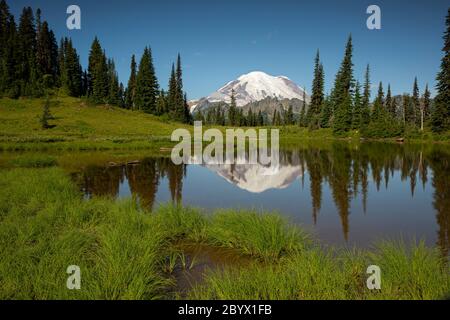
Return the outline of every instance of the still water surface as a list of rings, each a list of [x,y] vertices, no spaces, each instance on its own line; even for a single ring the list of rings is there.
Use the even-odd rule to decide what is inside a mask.
[[[116,198],[135,197],[141,205],[151,209],[171,201],[208,209],[219,208],[251,208],[259,210],[280,212],[313,232],[323,243],[367,247],[380,239],[425,239],[428,245],[437,245],[447,256],[450,242],[450,152],[446,146],[422,146],[370,143],[353,146],[343,143],[334,143],[327,147],[297,147],[281,151],[279,171],[274,175],[265,175],[267,168],[260,165],[223,165],[219,166],[185,165],[175,166],[168,157],[150,157],[142,159],[139,164],[108,167],[90,166],[72,176],[88,198],[95,196],[111,196]]]

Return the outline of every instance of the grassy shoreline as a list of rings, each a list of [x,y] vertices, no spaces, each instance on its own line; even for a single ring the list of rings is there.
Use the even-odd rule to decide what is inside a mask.
[[[165,119],[140,112],[126,110],[111,106],[99,105],[90,105],[86,100],[57,95],[52,101],[51,112],[55,119],[49,123],[55,127],[43,130],[39,121],[44,103],[44,99],[23,99],[15,100],[4,98],[0,99],[0,151],[76,150],[156,150],[173,147],[175,143],[169,140],[174,129],[183,128],[193,131],[193,126],[172,122]],[[332,141],[341,140],[359,143],[362,136],[356,131],[349,132],[347,136],[341,137],[334,136],[331,129],[322,129],[313,131],[295,126],[280,127],[280,144],[300,143],[306,141]],[[450,132],[436,137],[429,132],[421,134],[415,133],[404,137],[407,143],[450,143]],[[396,142],[395,138],[387,139],[363,139],[369,141]],[[225,132],[226,126],[219,129]],[[210,127],[205,125],[204,130]]]
[[[300,228],[274,213],[263,214],[246,211],[219,210],[210,214],[201,210],[166,205],[151,213],[137,207],[133,200],[115,201],[108,199],[83,200],[78,190],[62,169],[57,168],[0,170],[0,299],[174,299],[182,297],[190,299],[446,299],[450,291],[450,270],[437,249],[424,247],[423,243],[409,244],[383,241],[369,250],[350,250],[323,247]],[[243,265],[232,265],[204,272],[202,279],[180,296],[175,270],[189,272],[184,253],[178,256],[180,243],[193,243],[225,250],[234,250],[249,261]],[[382,289],[377,292],[366,289],[366,268],[372,264],[380,266],[382,273]],[[65,289],[68,265],[80,265],[82,272],[82,289],[73,291]]]

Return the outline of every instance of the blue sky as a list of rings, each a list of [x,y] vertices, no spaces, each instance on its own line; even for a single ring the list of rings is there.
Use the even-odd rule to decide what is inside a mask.
[[[114,0],[7,0],[13,14],[18,17],[23,6],[40,8],[58,37],[71,36],[85,68],[92,39],[97,35],[108,56],[114,58],[122,83],[127,84],[131,54],[136,54],[139,59],[144,47],[148,45],[152,47],[155,66],[161,87],[166,88],[172,63],[179,51],[183,58],[185,87],[189,99],[205,96],[244,73],[256,70],[264,71],[273,75],[285,75],[310,91],[313,72],[313,62],[316,50],[320,49],[326,77],[326,91],[330,90],[343,55],[346,39],[352,33],[354,45],[355,78],[362,80],[366,64],[370,63],[372,70],[372,83],[390,82],[395,95],[412,91],[413,78],[417,75],[421,91],[428,82],[434,91],[435,78],[439,68],[443,43],[444,22],[450,2],[446,0],[412,1],[396,0],[344,0],[336,1],[316,0],[312,1],[292,0],[228,0],[182,0],[149,1],[139,0],[118,1]],[[66,25],[66,8],[73,3],[79,5],[82,12],[82,30],[67,30]],[[369,30],[366,26],[366,8],[372,4],[380,5],[382,15],[382,30]]]

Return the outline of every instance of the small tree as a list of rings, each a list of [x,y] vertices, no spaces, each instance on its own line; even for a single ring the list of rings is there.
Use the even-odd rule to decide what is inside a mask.
[[[40,121],[43,129],[47,129],[51,128],[50,123],[49,125],[49,120],[53,120],[55,118],[51,115],[50,110],[50,101],[48,97],[43,108],[43,112]]]

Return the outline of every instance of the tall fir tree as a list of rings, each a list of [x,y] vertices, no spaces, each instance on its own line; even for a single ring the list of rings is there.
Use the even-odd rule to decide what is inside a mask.
[[[168,107],[166,94],[164,90],[161,90],[158,96],[157,101],[157,115],[163,115],[168,113]]]
[[[108,69],[106,56],[103,50],[97,37],[96,36],[92,44],[89,56],[88,75],[88,93],[95,103],[106,103],[108,96],[109,92]]]
[[[434,106],[431,119],[432,128],[433,132],[439,133],[450,129],[450,54],[450,9],[449,7],[446,19],[446,30],[444,34],[444,46],[442,50],[444,53],[441,63],[440,71],[437,76],[437,82],[436,86],[437,94],[434,100]]]
[[[329,128],[332,121],[333,115],[333,108],[331,98],[328,94],[325,98],[321,112],[321,127],[324,128]]]
[[[352,88],[354,84],[353,73],[353,65],[352,58],[353,52],[352,37],[349,36],[346,47],[345,55],[340,68],[336,77],[332,94],[332,100],[334,112],[333,127],[333,132],[338,135],[346,132],[351,129],[352,115]]]
[[[388,83],[388,87],[385,102],[385,109],[392,118],[395,119],[396,115],[396,108],[395,101],[392,96],[391,87],[390,83],[389,85]]]
[[[352,129],[357,130],[359,130],[362,126],[362,102],[361,91],[361,87],[359,82],[356,82],[355,90],[355,94],[353,102],[353,106],[352,125]]]
[[[134,53],[131,59],[130,72],[130,76],[128,82],[126,94],[126,104],[127,108],[134,110],[135,108],[135,103],[136,85],[137,67]]]
[[[36,31],[33,11],[30,6],[23,9],[20,19],[18,30],[18,53],[20,54],[19,59],[20,94],[24,96],[33,96],[38,93],[39,79],[35,56],[36,48]]]
[[[56,40],[54,34],[50,29],[47,22],[45,21],[41,24],[40,12],[38,9],[37,17],[38,15],[37,30],[36,53],[36,61],[39,74],[48,80],[45,81],[47,86],[55,84],[56,79],[57,67],[57,56],[58,52]]]
[[[426,85],[422,100],[423,100],[423,105],[422,109],[423,117],[423,122],[427,122],[430,118],[431,106],[431,94],[429,90],[428,84],[426,84]]]
[[[307,114],[307,120],[308,126],[312,129],[316,129],[320,128],[320,114],[323,106],[324,98],[324,75],[323,66],[320,61],[320,55],[318,50],[315,58],[314,77],[312,87],[312,91],[311,102]]]
[[[367,65],[365,73],[364,81],[363,94],[361,108],[361,119],[362,117],[361,129],[369,124],[370,120],[370,102],[371,92],[370,71],[370,67],[371,66]]]
[[[371,115],[371,122],[377,122],[383,120],[385,108],[384,110],[384,94],[382,82],[379,83],[378,93],[374,103]]]
[[[306,115],[306,103],[307,102],[303,101],[300,112],[299,117],[299,126],[302,127],[307,127],[307,123],[308,123]]]
[[[79,61],[79,57],[74,47],[71,39],[66,38],[64,41],[64,78],[63,86],[67,91],[70,96],[78,97],[82,95],[82,71],[81,66]]]
[[[177,113],[177,107],[176,103],[177,103],[176,99],[177,91],[177,83],[174,64],[172,64],[171,74],[169,80],[168,91],[168,95],[167,100],[168,104],[169,114],[172,119],[176,119]]]
[[[419,94],[420,96],[419,89],[417,80],[417,76],[414,80],[412,97],[411,98],[411,105],[412,109],[410,113],[410,123],[418,127],[420,126],[420,99]]]
[[[189,122],[188,115],[186,109],[186,103],[184,98],[183,83],[183,75],[181,63],[181,57],[179,53],[177,57],[176,76],[176,92],[175,96],[176,110],[176,120],[187,123]]]
[[[408,121],[408,114],[410,113],[411,107],[411,98],[408,94],[404,94],[402,98],[402,122],[405,127]]]
[[[234,89],[232,89],[230,107],[229,106],[228,116],[229,124],[232,126],[236,126],[238,125],[237,120],[237,109],[236,102],[235,93]]]
[[[143,111],[147,113],[156,114],[156,104],[157,96],[159,93],[159,87],[154,68],[153,63],[151,51],[150,47],[145,47],[143,55],[140,61],[138,72],[136,78],[136,85],[135,104],[137,109]]]
[[[17,30],[14,18],[10,11],[8,6],[5,0],[0,1],[0,42],[2,45],[0,48],[0,95],[3,93],[12,98],[17,98],[20,94],[20,83],[19,78],[20,62],[20,53]]]
[[[119,106],[121,101],[120,92],[120,85],[118,75],[115,68],[115,63],[113,59],[108,59],[108,64],[107,62],[108,70],[108,80],[109,84],[108,99],[108,104],[116,105]]]

